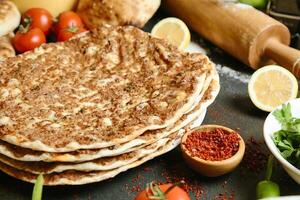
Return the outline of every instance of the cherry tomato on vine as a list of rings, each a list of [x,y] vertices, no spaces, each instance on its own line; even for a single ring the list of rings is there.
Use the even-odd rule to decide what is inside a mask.
[[[56,23],[55,30],[57,37],[61,30],[67,29],[73,27],[83,27],[83,23],[80,17],[75,12],[71,11],[66,11],[62,13],[61,13],[58,18],[58,22]]]
[[[29,29],[36,28],[37,28],[41,29],[44,33],[46,35],[48,34],[52,26],[53,20],[53,18],[49,11],[45,10],[47,9],[39,8],[31,8],[24,13],[22,17],[22,23],[25,27],[29,25]]]
[[[145,190],[144,190],[140,193],[138,195],[135,199],[136,200],[149,200],[153,199],[162,200],[190,200],[190,198],[186,191],[181,188],[178,186],[170,184],[154,185],[152,184],[154,183],[150,183]]]
[[[19,53],[22,53],[33,49],[40,46],[41,44],[46,43],[46,38],[43,32],[38,28],[34,28],[27,30],[29,29],[22,28],[20,28],[24,26],[21,26],[12,41],[15,48]]]
[[[83,32],[88,31],[85,28],[81,27],[69,27],[71,28],[64,29],[60,31],[57,37],[57,41],[64,41],[68,40],[75,35],[76,35]]]

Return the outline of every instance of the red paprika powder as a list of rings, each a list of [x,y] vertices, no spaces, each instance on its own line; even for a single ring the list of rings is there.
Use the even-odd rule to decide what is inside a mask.
[[[219,161],[227,159],[235,155],[239,148],[239,144],[240,138],[236,132],[229,132],[219,128],[212,131],[195,131],[188,135],[186,140],[183,144],[185,147],[193,157],[197,157],[206,160],[215,161]]]

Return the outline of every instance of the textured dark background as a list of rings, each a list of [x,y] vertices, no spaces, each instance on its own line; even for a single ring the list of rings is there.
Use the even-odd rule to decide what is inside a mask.
[[[205,178],[193,172],[184,162],[179,148],[170,152],[153,160],[148,162],[141,166],[123,173],[112,179],[102,182],[80,186],[71,186],[45,187],[43,195],[43,199],[60,200],[90,200],[94,199],[109,200],[126,200],[133,199],[137,193],[136,191],[139,187],[143,188],[148,182],[154,181],[158,181],[162,182],[166,181],[166,173],[172,179],[180,177],[187,180],[193,187],[203,191],[200,199],[214,200],[220,194],[234,195],[237,200],[251,200],[255,199],[255,189],[257,182],[264,177],[264,170],[258,170],[264,166],[259,166],[257,170],[249,169],[249,160],[245,161],[233,172],[227,175],[216,178]],[[224,125],[239,131],[245,141],[252,137],[257,141],[263,142],[263,124],[267,114],[258,110],[251,102],[247,92],[247,84],[239,80],[234,78],[228,73],[220,71],[221,89],[219,96],[213,105],[209,108],[205,119],[204,124],[217,124]],[[240,73],[242,76],[249,77],[253,71],[197,35],[194,32],[191,38],[205,48],[213,62],[227,67]],[[31,199],[31,194],[33,185],[12,178],[0,172],[0,200],[20,200]],[[287,195],[300,194],[299,186],[286,174],[278,163],[272,179],[280,184],[283,195]],[[158,14],[147,25],[145,30],[149,31],[154,23],[155,23],[164,16]],[[264,154],[269,154],[266,146],[262,144],[262,149]],[[194,194],[191,192],[192,199],[196,199]],[[255,145],[245,147],[253,149]]]

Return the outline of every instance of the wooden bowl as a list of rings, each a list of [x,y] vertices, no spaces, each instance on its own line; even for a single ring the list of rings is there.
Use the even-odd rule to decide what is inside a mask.
[[[206,160],[196,157],[192,157],[190,153],[185,147],[183,144],[186,140],[189,134],[190,134],[195,131],[212,131],[218,128],[228,132],[237,132],[233,130],[226,127],[221,126],[217,125],[205,125],[189,131],[183,136],[181,144],[181,148],[183,155],[184,158],[189,166],[196,171],[205,176],[211,177],[215,177],[223,175],[232,171],[238,166],[242,159],[244,155],[245,151],[245,144],[242,138],[238,133],[238,135],[240,138],[239,144],[239,148],[235,155],[227,159],[219,161],[212,161]]]

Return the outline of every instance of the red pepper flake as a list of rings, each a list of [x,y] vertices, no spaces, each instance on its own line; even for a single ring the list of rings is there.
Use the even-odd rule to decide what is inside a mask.
[[[252,137],[246,141],[246,146],[247,146],[243,160],[241,164],[242,173],[247,175],[249,171],[254,173],[259,174],[260,172],[265,170],[266,163],[268,156],[266,149],[264,148],[265,146],[263,141],[257,141]]]
[[[205,160],[216,161],[224,160],[229,158],[233,156],[238,151],[240,138],[236,132],[229,132],[218,128],[212,131],[195,131],[191,133],[183,144],[193,157],[198,157]]]
[[[228,182],[226,181],[224,181],[222,185],[223,192],[221,193],[220,193],[214,197],[214,200],[234,200],[235,198],[235,191],[233,190],[229,190],[228,187]]]
[[[150,169],[152,168],[146,167],[142,170],[145,172],[152,172],[154,170]]]
[[[194,195],[196,200],[200,200],[203,196],[205,192],[202,186],[199,182],[198,180],[188,176],[183,172],[180,164],[175,164],[171,167],[170,167],[161,174],[165,179],[167,183],[170,183],[183,182],[183,185],[179,186],[182,188],[187,192],[192,192]]]
[[[136,193],[141,192],[144,187],[144,185],[142,185],[142,181],[140,181],[146,178],[140,174],[138,174],[133,178],[132,178],[130,182],[132,183],[128,184],[127,183],[124,185],[124,189],[129,193],[135,192]]]
[[[222,193],[218,194],[217,196],[215,196],[214,200],[234,200],[235,198],[235,194],[233,193]]]
[[[132,192],[140,192],[141,190],[141,186],[139,185],[135,185],[137,186],[132,186],[131,191]]]
[[[140,181],[143,177],[139,174],[138,175],[130,181],[133,183],[135,183]]]

